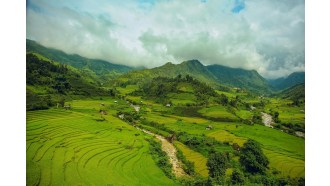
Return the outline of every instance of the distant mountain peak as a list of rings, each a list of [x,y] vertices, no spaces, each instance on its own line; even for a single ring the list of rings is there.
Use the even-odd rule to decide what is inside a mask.
[[[204,66],[200,61],[196,59],[191,59],[193,60],[188,60],[181,63],[182,64],[188,64],[189,65],[190,64],[195,65]]]
[[[283,77],[276,79],[272,79],[268,80],[268,81],[271,86],[277,90],[283,90],[294,86],[303,83],[305,83],[305,72],[294,72],[289,75],[290,76],[284,77]]]
[[[172,62],[168,62],[163,65],[164,66],[170,66],[174,65]]]

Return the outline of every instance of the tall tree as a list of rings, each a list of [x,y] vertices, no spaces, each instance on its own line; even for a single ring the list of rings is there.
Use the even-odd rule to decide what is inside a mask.
[[[226,169],[228,166],[228,157],[223,153],[213,153],[213,155],[212,153],[208,159],[207,164],[207,165],[209,172],[210,177],[218,184],[224,184],[224,178],[226,170]]]
[[[247,172],[255,174],[255,173],[259,173],[263,174],[265,173],[267,168],[268,168],[269,161],[265,155],[263,153],[259,143],[253,140],[249,139],[243,146],[241,149],[241,153],[240,158],[239,160],[242,166]]]

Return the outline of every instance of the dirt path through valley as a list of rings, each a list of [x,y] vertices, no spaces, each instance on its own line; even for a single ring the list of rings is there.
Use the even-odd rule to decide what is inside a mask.
[[[163,136],[156,134],[153,133],[144,129],[137,128],[137,129],[142,131],[146,133],[154,136],[161,141],[162,145],[162,149],[168,156],[170,160],[171,165],[172,163],[172,168],[173,172],[176,176],[177,177],[181,177],[185,175],[187,175],[186,174],[182,168],[181,165],[182,164],[178,159],[176,155],[176,150],[173,144],[172,144],[163,137]]]

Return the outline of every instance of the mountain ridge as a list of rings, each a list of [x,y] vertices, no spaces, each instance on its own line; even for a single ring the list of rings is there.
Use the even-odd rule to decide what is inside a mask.
[[[77,54],[68,54],[60,50],[52,48],[46,47],[32,40],[26,39],[26,51],[29,52],[33,52],[38,53],[52,60],[65,64],[72,66],[78,69],[85,69],[93,71],[96,75],[102,76],[107,75],[105,76],[115,77],[124,73],[126,73],[134,69],[135,68],[123,65],[115,64],[108,61],[97,59],[92,59],[83,57]]]
[[[190,60],[184,61],[179,64],[173,64],[168,62],[161,66],[149,69],[128,72],[128,73],[120,76],[116,79],[118,84],[119,83],[127,84],[146,81],[149,79],[159,77],[166,77],[173,78],[180,75],[183,76],[188,75],[193,77],[214,87],[226,85],[227,86],[251,90],[265,92],[269,92],[270,88],[267,81],[255,70],[246,70],[238,68],[233,68],[227,67],[220,65],[210,65],[206,66],[202,64],[199,60],[194,59]]]
[[[283,77],[275,79],[268,80],[269,84],[276,90],[284,90],[288,88],[292,87],[299,84],[305,83],[305,72],[294,72],[289,75],[290,76],[284,77]]]

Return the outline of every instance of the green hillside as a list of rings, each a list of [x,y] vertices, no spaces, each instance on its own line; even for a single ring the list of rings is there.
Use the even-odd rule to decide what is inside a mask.
[[[296,85],[287,89],[282,91],[279,95],[283,98],[288,98],[294,100],[296,99],[303,100],[305,99],[305,84],[300,84]]]
[[[180,63],[182,64],[173,64],[169,62],[162,66],[150,69],[139,70],[133,71],[123,75],[116,79],[115,83],[120,84],[133,84],[137,83],[140,84],[153,78],[158,77],[166,77],[173,78],[178,76],[179,75],[185,76],[188,75],[192,76],[197,79],[201,81],[205,82],[209,84],[216,85],[217,83],[215,79],[211,73],[197,60],[189,60],[191,61],[187,61]]]
[[[94,96],[107,95],[107,90],[100,87],[100,83],[96,81],[92,77],[82,73],[77,69],[66,65],[53,62],[43,56],[34,54],[29,52],[26,56],[26,75],[27,79],[26,84],[27,92],[27,110],[44,109],[57,103],[69,96]]]
[[[115,77],[121,74],[131,71],[133,68],[127,66],[121,65],[113,64],[107,61],[95,59],[91,59],[85,58],[76,54],[67,54],[59,50],[51,48],[48,48],[41,45],[34,41],[27,39],[26,42],[26,48],[27,52],[33,52],[38,53],[42,55],[51,60],[55,61],[72,66],[78,69],[83,70],[91,71],[97,75],[99,76],[114,77]]]
[[[221,65],[210,65],[206,68],[215,76],[218,83],[233,86],[235,87],[248,89],[259,92],[269,92],[269,87],[267,82],[257,71],[253,70],[245,70],[243,69],[226,67]]]
[[[158,68],[130,71],[109,82],[101,79],[112,73],[101,70],[104,75],[99,75],[87,67],[79,68],[49,58],[39,53],[30,51],[26,53],[27,96],[26,154],[27,174],[27,185],[234,185],[240,176],[240,185],[303,185],[305,174],[305,117],[304,84],[300,84],[268,97],[266,93],[270,90],[267,83],[256,71],[229,68],[217,65],[205,66],[196,60],[186,61],[176,65],[168,63]],[[263,120],[263,113],[275,122],[267,125]],[[182,174],[176,174],[174,167],[182,169]],[[214,171],[218,171],[219,177],[215,178]],[[258,166],[260,156],[264,162]],[[167,144],[173,143],[173,149]],[[178,160],[173,163],[175,155]],[[167,152],[172,149],[173,154]]]
[[[96,121],[92,114],[97,114],[97,111],[92,109],[99,106],[99,101],[94,101],[84,105],[84,106],[72,103],[77,110],[68,111],[61,109],[54,109],[39,111],[33,111],[27,112],[26,141],[27,181],[27,185],[179,185],[170,179],[158,168],[149,151],[150,145],[146,139],[150,139],[151,137],[139,131],[117,118],[110,115],[104,116],[107,121],[100,122]],[[83,108],[91,114],[87,114],[78,111]]]
[[[287,89],[296,85],[305,83],[305,72],[294,72],[287,77],[277,78],[279,79],[268,80],[269,84],[276,90],[282,90]]]
[[[262,77],[255,71],[251,71],[240,69],[231,68],[218,65],[205,66],[197,60],[188,60],[190,61],[185,61],[179,64],[173,64],[169,62],[162,66],[155,68],[151,69],[139,70],[130,72],[119,77],[115,81],[116,85],[129,84],[142,84],[144,82],[156,77],[168,77],[173,78],[179,75],[185,76],[190,75],[198,80],[206,83],[213,87],[216,87],[220,89],[229,90],[227,87],[234,87],[244,89],[248,89],[260,93],[268,93],[270,89],[266,80]]]

